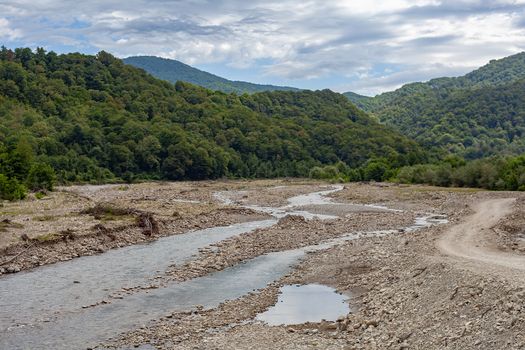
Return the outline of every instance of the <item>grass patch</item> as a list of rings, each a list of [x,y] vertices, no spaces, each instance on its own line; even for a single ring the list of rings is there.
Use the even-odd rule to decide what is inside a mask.
[[[23,225],[12,221],[8,219],[3,219],[5,220],[0,221],[0,232],[6,232],[9,228],[13,228],[20,229],[24,227]]]
[[[46,242],[49,242],[61,240],[72,240],[76,237],[73,231],[69,229],[58,232],[59,233],[55,232],[49,233],[43,235],[37,236],[34,240],[42,243]]]
[[[92,207],[81,211],[81,214],[85,214],[93,216],[95,219],[103,221],[110,221],[119,219],[130,218],[135,214],[135,210],[127,208],[122,208],[106,203],[100,203]]]
[[[39,200],[43,199],[46,195],[46,193],[41,191],[36,193],[35,194],[35,198]]]
[[[34,220],[43,222],[56,221],[57,219],[57,217],[56,216],[48,215],[42,215],[44,216],[40,216],[34,217]]]
[[[60,235],[59,233],[52,232],[54,233],[49,233],[37,236],[34,239],[39,242],[47,242],[56,240],[62,237]]]

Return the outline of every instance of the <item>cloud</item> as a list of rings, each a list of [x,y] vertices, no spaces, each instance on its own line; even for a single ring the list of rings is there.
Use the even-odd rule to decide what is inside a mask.
[[[361,79],[335,87],[340,91],[359,91],[361,94],[371,96],[381,92],[390,91],[394,90],[408,82],[412,82],[427,81],[434,78],[444,76],[455,76],[463,74],[466,71],[476,68],[476,66],[465,66],[451,67],[440,64],[434,64],[423,67],[419,66],[405,66],[401,71],[393,72],[390,74],[381,74],[374,76],[367,76],[366,79]]]
[[[0,17],[0,39],[7,39],[5,40],[11,41],[16,39],[21,36],[21,34],[19,30],[15,29],[13,29],[8,20]]]
[[[482,1],[460,0],[448,0],[420,6],[413,6],[398,13],[405,18],[410,17],[419,20],[423,18],[443,18],[447,17],[452,18],[462,18],[471,16],[488,15],[498,13],[511,13],[523,10],[523,5],[520,1],[496,0]]]
[[[241,0],[129,0],[124,3],[119,0],[66,1],[60,0],[3,0],[0,4],[0,39],[34,47],[38,45],[53,49],[88,51],[107,50],[121,57],[140,54],[156,55],[180,60],[190,64],[218,64],[249,72],[261,72],[261,81],[294,85],[307,82],[320,88],[353,89],[357,92],[373,94],[396,87],[406,82],[424,80],[438,76],[462,74],[490,60],[521,51],[525,48],[525,5],[523,0],[346,0],[323,1],[319,0]],[[381,67],[395,67],[395,70],[381,70]],[[341,78],[347,79],[347,83],[341,84]]]

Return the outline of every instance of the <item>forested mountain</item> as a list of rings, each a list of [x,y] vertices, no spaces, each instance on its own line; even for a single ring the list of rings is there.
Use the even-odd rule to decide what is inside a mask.
[[[174,83],[181,81],[187,82],[213,90],[217,90],[227,93],[235,93],[239,94],[269,91],[297,91],[297,88],[269,85],[263,85],[240,81],[232,81],[204,71],[194,68],[179,61],[152,56],[134,56],[123,59],[124,63],[143,69],[155,77]]]
[[[27,181],[32,164],[50,165],[60,182],[105,181],[116,178],[183,179],[211,179],[225,176],[248,177],[307,176],[313,166],[338,163],[345,166],[358,167],[379,158],[395,167],[416,163],[425,159],[425,154],[416,143],[376,122],[341,95],[330,91],[268,92],[241,96],[208,90],[182,81],[174,84],[154,78],[142,70],[126,64],[105,52],[92,56],[75,53],[60,55],[39,49],[34,53],[29,49],[8,50],[4,48],[0,52],[0,173],[19,184]],[[39,167],[33,173],[46,175],[50,169]]]
[[[525,152],[525,74],[525,52],[499,60],[493,60],[488,64],[462,77],[433,79],[428,82],[408,84],[395,91],[382,94],[372,98],[354,100],[359,107],[375,115],[383,122],[398,129],[406,135],[422,143],[425,147],[437,149],[444,154],[451,152],[472,159],[498,154],[519,154]]]
[[[370,99],[370,97],[362,95],[352,92],[346,92],[342,94],[349,99],[352,103],[357,104],[358,104],[363,101]]]

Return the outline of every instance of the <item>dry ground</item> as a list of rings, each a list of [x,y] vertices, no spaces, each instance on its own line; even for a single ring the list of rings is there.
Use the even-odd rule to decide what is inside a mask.
[[[345,184],[344,189],[331,195],[336,202],[384,205],[404,212],[367,211],[341,215],[338,220],[310,221],[287,217],[271,228],[250,232],[218,243],[214,249],[204,250],[184,265],[171,267],[164,279],[189,279],[223,269],[267,252],[285,250],[314,243],[349,232],[402,227],[413,221],[414,217],[430,212],[447,215],[449,224],[413,232],[399,232],[380,237],[370,236],[310,254],[286,276],[267,287],[209,310],[198,309],[189,313],[174,313],[134,331],[120,335],[106,347],[135,346],[149,343],[160,349],[518,349],[525,349],[525,282],[524,277],[525,198],[521,193],[493,192],[468,189],[447,189],[424,186],[403,186],[392,184]],[[195,183],[155,183],[121,186],[63,188],[43,200],[31,200],[2,206],[3,231],[0,235],[4,252],[0,259],[13,257],[12,249],[35,243],[40,236],[69,229],[75,233],[72,240],[61,238],[45,246],[45,250],[56,258],[46,261],[37,256],[35,263],[18,266],[24,268],[83,254],[75,250],[84,235],[94,238],[93,227],[98,224],[115,231],[115,244],[103,243],[102,250],[192,229],[255,219],[262,216],[239,205],[283,206],[290,196],[319,190],[325,184],[309,181],[226,181]],[[253,321],[254,316],[276,303],[279,285],[319,283],[331,286],[351,296],[352,312],[337,322],[326,322],[289,326],[272,327]],[[134,209],[133,214],[121,217],[98,218],[80,212],[98,203],[110,203],[117,207]],[[160,225],[159,233],[146,237],[134,218],[138,212],[151,214]],[[215,193],[233,190],[231,205],[221,204]],[[94,253],[101,240],[88,241],[86,254]],[[32,257],[30,253],[21,255],[16,265]],[[24,232],[30,240],[20,240]]]
[[[339,201],[385,205],[412,213],[430,212],[447,214],[450,224],[414,232],[402,232],[380,237],[368,237],[312,254],[294,269],[292,273],[266,288],[239,299],[227,302],[212,310],[202,310],[187,314],[176,314],[124,335],[112,345],[152,344],[161,349],[440,349],[525,349],[525,284],[522,273],[525,258],[515,246],[522,239],[523,197],[520,193],[489,192],[465,189],[444,189],[421,186],[408,187],[384,184],[349,184],[344,190],[333,195]],[[279,285],[318,283],[332,286],[350,295],[353,312],[336,322],[270,327],[252,320],[258,314],[276,302]],[[243,255],[224,242],[218,246],[224,250],[213,253],[208,252],[202,257],[203,261]],[[288,237],[298,236],[304,239],[298,232],[309,231],[296,222],[293,229],[285,231]],[[242,202],[251,203],[250,190],[242,194]],[[246,249],[237,240],[235,245],[243,253]],[[260,244],[271,250],[275,243]],[[511,259],[512,266],[504,266],[506,259]],[[315,228],[316,222],[306,222]]]

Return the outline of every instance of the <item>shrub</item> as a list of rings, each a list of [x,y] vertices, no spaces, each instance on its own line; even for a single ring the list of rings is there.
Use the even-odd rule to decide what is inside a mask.
[[[8,179],[4,174],[0,174],[0,198],[7,200],[12,200],[10,201],[24,199],[26,196],[26,187],[18,182],[15,178]]]
[[[52,191],[56,178],[53,168],[47,164],[37,163],[32,165],[29,171],[26,182],[28,188],[34,191],[40,191],[47,190]]]
[[[367,180],[381,181],[386,179],[386,174],[389,169],[389,167],[385,162],[381,161],[371,160],[364,168],[364,179]]]

